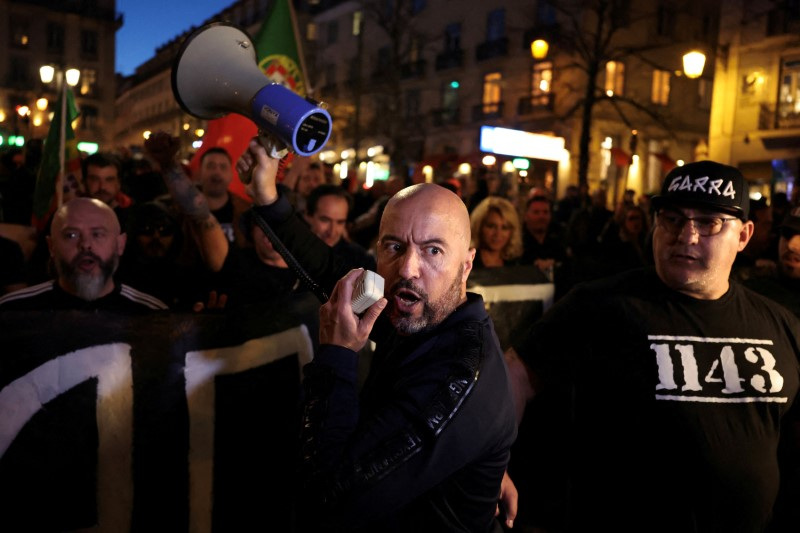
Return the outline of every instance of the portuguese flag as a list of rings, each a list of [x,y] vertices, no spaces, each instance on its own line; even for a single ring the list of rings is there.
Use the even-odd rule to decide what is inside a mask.
[[[302,96],[306,96],[307,84],[304,65],[297,37],[295,16],[289,0],[276,0],[253,41],[259,66],[269,80],[283,85]],[[202,154],[211,147],[221,147],[226,149],[234,161],[247,149],[250,139],[257,134],[257,126],[249,119],[236,113],[231,113],[227,116],[209,121],[202,145],[191,160],[190,167],[193,173],[197,172]],[[234,178],[229,188],[231,192],[249,199],[243,185],[234,169]],[[284,158],[282,164],[288,159]]]
[[[81,160],[72,123],[79,115],[72,90],[66,87],[57,103],[44,146],[42,160],[38,171],[35,185],[33,202],[32,225],[42,232],[49,218],[61,204],[63,196],[62,188],[69,180],[70,174],[77,184],[81,183]]]

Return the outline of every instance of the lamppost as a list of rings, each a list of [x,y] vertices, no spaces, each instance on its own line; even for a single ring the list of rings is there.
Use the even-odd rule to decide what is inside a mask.
[[[706,59],[705,54],[697,50],[692,50],[682,56],[684,72],[688,78],[693,79],[700,77],[703,71]]]
[[[537,60],[541,60],[546,58],[549,50],[549,45],[548,41],[542,38],[537,38],[531,42],[530,48],[532,57]]]
[[[64,70],[60,69],[56,70],[52,65],[45,65],[39,68],[41,81],[45,84],[49,84],[56,78],[56,86],[60,96],[60,100],[61,104],[60,109],[59,142],[59,179],[63,179],[65,167],[65,149],[67,102],[67,98],[69,87],[73,87],[78,84],[80,77],[80,70],[73,68]],[[62,203],[63,193],[62,188],[59,184],[56,188],[57,204],[59,207]]]

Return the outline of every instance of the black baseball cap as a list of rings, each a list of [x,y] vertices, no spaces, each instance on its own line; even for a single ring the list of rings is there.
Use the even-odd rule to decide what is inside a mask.
[[[668,173],[663,183],[661,193],[651,199],[651,204],[654,210],[666,206],[697,207],[731,214],[746,222],[749,214],[749,194],[748,185],[742,173],[735,167],[711,161],[699,161],[676,167]]]

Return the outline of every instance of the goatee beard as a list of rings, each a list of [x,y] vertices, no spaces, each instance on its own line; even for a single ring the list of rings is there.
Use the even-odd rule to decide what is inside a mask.
[[[410,335],[430,330],[440,323],[460,305],[462,296],[462,277],[465,266],[461,265],[457,274],[448,288],[438,301],[431,302],[427,293],[409,280],[401,280],[393,285],[390,294],[394,294],[400,289],[410,289],[419,295],[423,306],[422,314],[418,317],[414,317],[406,313],[402,313],[394,308],[394,299],[390,299],[390,315],[392,324],[400,335]]]
[[[64,278],[69,286],[73,289],[75,296],[83,300],[92,301],[101,297],[104,289],[118,267],[119,256],[115,252],[106,262],[92,252],[81,252],[70,263],[60,259],[56,261],[56,269],[60,277]],[[100,267],[99,274],[83,272],[78,268],[79,262],[86,258],[90,258],[97,262]]]

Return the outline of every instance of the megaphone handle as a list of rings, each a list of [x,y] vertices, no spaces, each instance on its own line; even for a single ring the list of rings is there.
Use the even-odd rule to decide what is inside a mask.
[[[287,155],[289,151],[288,146],[275,136],[263,130],[259,130],[257,138],[258,142],[264,147],[269,157],[275,159],[281,159]],[[252,176],[253,166],[245,174],[240,175],[240,179],[244,185],[248,185],[252,180]]]
[[[275,249],[303,284],[307,286],[323,304],[328,301],[329,296],[321,286],[315,282],[286,247],[274,232],[267,222],[255,209],[253,213],[256,223],[263,231]]]

